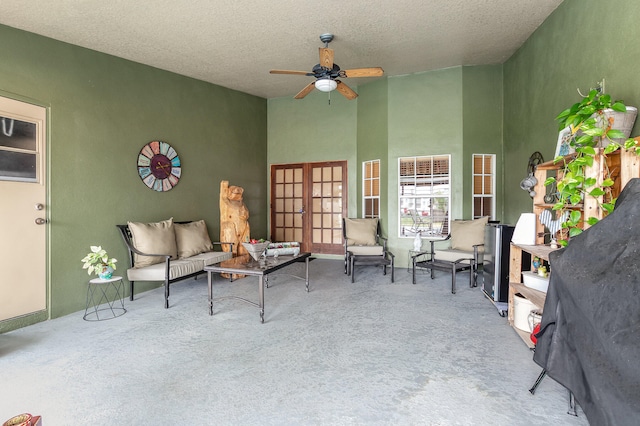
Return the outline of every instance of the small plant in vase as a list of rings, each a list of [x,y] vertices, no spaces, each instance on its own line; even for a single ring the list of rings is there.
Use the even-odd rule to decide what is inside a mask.
[[[87,269],[90,276],[94,272],[99,278],[108,279],[112,277],[113,272],[116,268],[117,259],[109,257],[106,251],[100,246],[90,246],[91,252],[86,255],[81,261],[83,263],[83,269]]]
[[[561,234],[564,238],[557,240],[563,246],[567,246],[569,238],[579,235],[585,222],[590,227],[600,220],[595,217],[582,217],[581,212],[573,207],[584,202],[585,197],[593,197],[597,202],[598,207],[607,214],[613,211],[616,199],[611,190],[614,184],[610,171],[606,168],[604,175],[598,178],[586,176],[586,169],[593,166],[597,155],[605,156],[620,149],[636,150],[636,141],[620,130],[614,127],[614,113],[638,113],[634,107],[627,107],[620,101],[613,101],[610,95],[603,93],[599,90],[594,89],[580,101],[562,112],[556,117],[560,130],[567,128],[570,130],[570,145],[576,152],[567,156],[558,156],[553,160],[557,163],[562,163],[561,173],[556,177],[550,177],[545,180],[545,186],[557,186],[557,201],[553,207],[557,212],[555,217],[566,217],[562,224]]]

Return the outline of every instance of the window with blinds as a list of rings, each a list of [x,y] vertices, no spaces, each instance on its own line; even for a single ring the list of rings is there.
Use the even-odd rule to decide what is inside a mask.
[[[473,186],[472,214],[474,219],[480,217],[487,216],[491,219],[495,219],[495,162],[496,158],[495,154],[473,154],[473,168],[472,172]]]
[[[380,160],[363,161],[363,218],[378,218],[380,215],[379,211],[380,205]]]
[[[413,237],[419,232],[423,237],[438,238],[447,236],[449,229],[450,181],[450,155],[440,155],[436,156],[404,157],[399,158],[399,221],[399,237]]]

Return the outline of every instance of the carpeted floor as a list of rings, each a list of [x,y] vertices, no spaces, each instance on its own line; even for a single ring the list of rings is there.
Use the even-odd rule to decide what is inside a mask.
[[[143,425],[361,425],[588,425],[580,408],[577,417],[567,415],[568,392],[550,378],[545,379],[534,396],[527,392],[540,372],[527,347],[478,288],[468,289],[466,273],[459,274],[457,295],[451,295],[449,274],[440,272],[434,281],[422,274],[414,286],[406,269],[397,269],[395,284],[376,267],[359,267],[356,284],[343,274],[342,261],[317,259],[310,263],[311,292],[304,292],[304,282],[283,275],[272,279],[265,293],[265,323],[261,325],[257,308],[236,300],[222,300],[215,305],[213,317],[208,315],[206,277],[173,285],[168,311],[163,308],[163,288],[137,295],[134,302],[126,301],[127,314],[114,319],[98,322],[82,321],[84,311],[0,335],[0,422],[25,411],[42,416],[44,426],[137,424]],[[235,294],[257,301],[257,278],[249,277],[230,283],[217,277],[213,287],[216,296]],[[288,270],[303,273],[303,264],[295,264]]]

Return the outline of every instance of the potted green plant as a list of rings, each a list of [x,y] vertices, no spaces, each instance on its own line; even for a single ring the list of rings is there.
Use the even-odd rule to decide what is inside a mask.
[[[594,89],[584,98],[559,114],[556,118],[560,130],[570,129],[570,145],[575,151],[572,155],[555,157],[554,161],[564,163],[557,177],[551,176],[545,180],[545,186],[555,185],[557,189],[557,200],[552,209],[557,211],[556,216],[561,218],[565,211],[569,211],[568,219],[562,224],[562,235],[566,238],[561,238],[557,241],[563,246],[568,245],[568,239],[581,233],[584,222],[590,226],[598,222],[598,218],[592,216],[583,218],[580,210],[572,207],[582,203],[586,197],[593,197],[601,209],[607,214],[613,211],[616,199],[610,190],[614,183],[610,171],[606,168],[605,176],[601,179],[585,175],[585,169],[593,166],[596,155],[606,155],[619,149],[636,150],[636,141],[615,126],[616,119],[612,112],[625,113],[629,110],[622,101],[613,101],[610,95]]]
[[[106,251],[100,246],[90,246],[91,252],[86,255],[81,261],[83,262],[83,269],[87,269],[90,276],[93,272],[102,279],[108,279],[112,277],[113,272],[116,268],[117,259],[109,257]]]

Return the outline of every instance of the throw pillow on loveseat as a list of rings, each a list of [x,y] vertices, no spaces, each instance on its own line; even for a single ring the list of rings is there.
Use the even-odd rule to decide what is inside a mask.
[[[169,288],[171,283],[204,273],[204,267],[228,259],[232,258],[232,250],[226,251],[214,251],[214,246],[232,243],[218,242],[212,242],[209,237],[205,221],[175,222],[171,218],[163,221],[150,223],[134,222],[129,222],[125,225],[117,225],[129,252],[129,259],[130,267],[127,271],[127,277],[130,283],[130,300],[133,300],[135,281],[164,281],[165,287],[165,308],[168,308]]]

